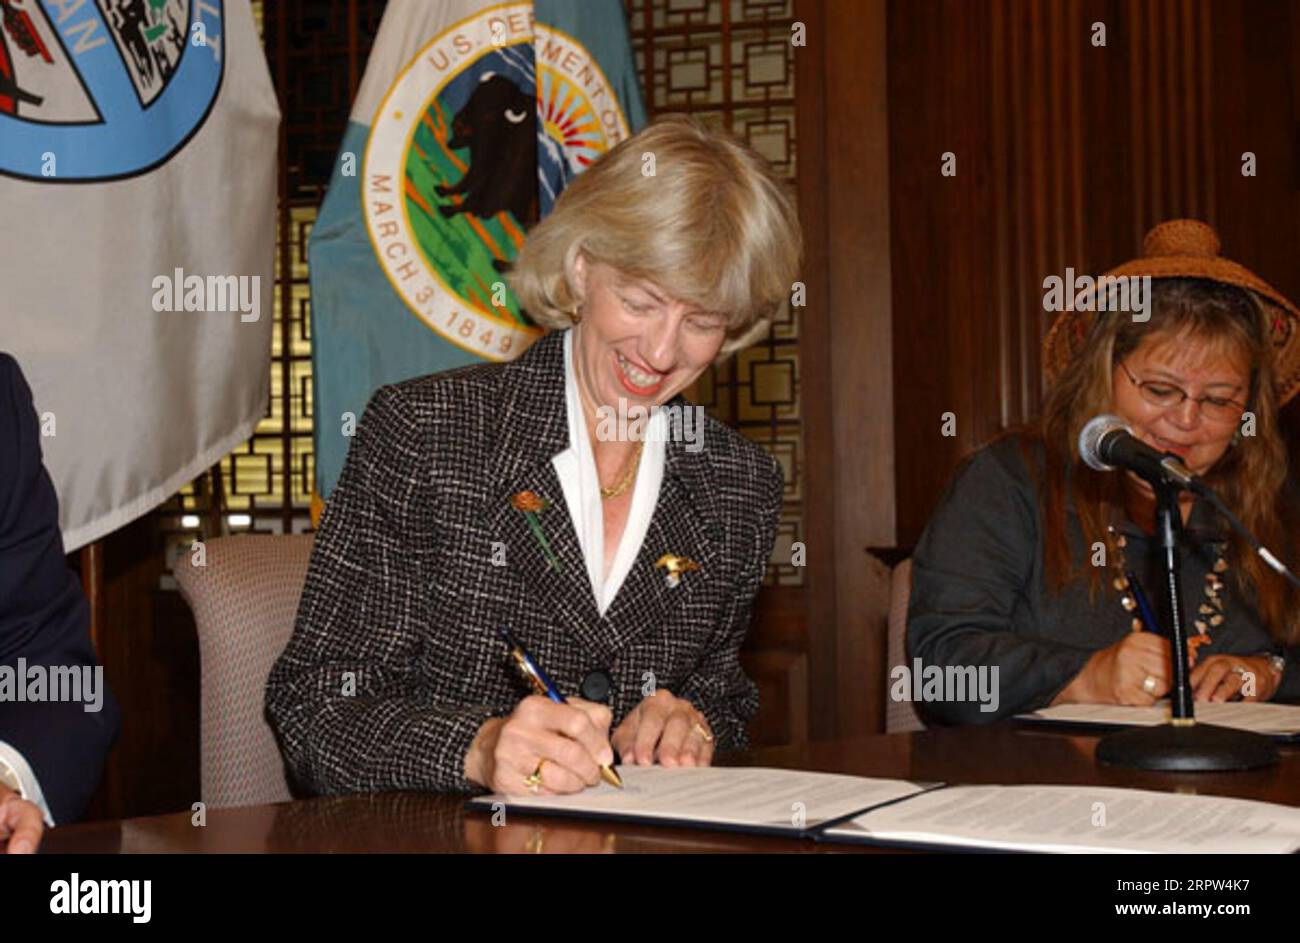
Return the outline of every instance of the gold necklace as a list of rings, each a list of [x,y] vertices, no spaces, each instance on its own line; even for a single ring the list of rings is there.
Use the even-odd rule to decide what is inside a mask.
[[[616,486],[608,488],[601,486],[600,491],[603,500],[611,499],[624,493],[633,481],[639,466],[639,462],[644,444],[642,439],[638,444],[628,469],[622,480]]]

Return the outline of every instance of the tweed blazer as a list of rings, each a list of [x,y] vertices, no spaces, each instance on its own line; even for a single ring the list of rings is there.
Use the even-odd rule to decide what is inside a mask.
[[[681,440],[667,443],[663,481],[650,524],[634,564],[604,616],[600,615],[552,458],[568,447],[562,332],[543,337],[514,362],[467,367],[379,388],[366,408],[317,534],[293,635],[268,677],[265,705],[296,787],[317,794],[408,789],[471,792],[479,788],[463,776],[463,758],[484,720],[509,713],[527,692],[510,663],[497,631],[507,626],[547,670],[563,695],[574,696],[588,671],[603,669],[613,680],[609,702],[616,725],[655,687],[691,701],[707,718],[721,750],[746,746],[746,723],[757,709],[757,690],[739,666],[738,653],[774,539],[784,483],[780,467],[764,450],[709,416],[702,426],[702,448],[692,452]],[[559,564],[554,567],[511,497],[531,490],[550,504],[536,517]],[[667,552],[701,564],[671,587],[656,563]]]

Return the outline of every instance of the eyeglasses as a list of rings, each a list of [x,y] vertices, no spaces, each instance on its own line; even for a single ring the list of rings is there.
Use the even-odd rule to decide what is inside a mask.
[[[1180,387],[1168,382],[1151,380],[1139,381],[1121,360],[1120,365],[1146,401],[1161,408],[1174,408],[1179,406],[1191,396]],[[1214,422],[1235,423],[1246,409],[1245,405],[1237,401],[1227,398],[1205,395],[1195,399],[1201,412],[1206,419]]]

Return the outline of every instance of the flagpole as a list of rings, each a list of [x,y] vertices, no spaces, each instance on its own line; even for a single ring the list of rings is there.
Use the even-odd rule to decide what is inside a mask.
[[[83,592],[88,602],[89,614],[89,632],[93,647],[99,662],[103,663],[101,644],[103,585],[103,549],[101,539],[80,548],[80,570]]]
[[[294,478],[292,423],[292,351],[293,259],[290,235],[292,224],[288,146],[288,121],[282,121],[279,130],[279,153],[277,183],[277,214],[275,247],[279,260],[279,277],[272,290],[279,292],[280,312],[280,345],[281,399],[280,406],[282,421],[280,438],[282,471],[282,498],[280,510],[280,534],[292,534],[293,482]],[[287,3],[277,4],[277,36],[276,89],[288,89]]]
[[[348,54],[348,70],[349,106],[355,100],[360,78],[359,73],[359,41],[359,12],[356,0],[348,0],[347,6]]]

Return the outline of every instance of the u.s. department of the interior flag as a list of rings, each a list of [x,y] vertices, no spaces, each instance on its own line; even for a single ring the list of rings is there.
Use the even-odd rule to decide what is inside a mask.
[[[391,0],[384,14],[325,200],[310,240],[318,493],[328,495],[338,477],[350,441],[347,432],[379,385],[483,360],[507,360],[519,355],[540,334],[509,291],[503,275],[532,225],[547,212],[567,181],[644,123],[644,111],[620,0],[548,0],[492,4],[469,0]]]

